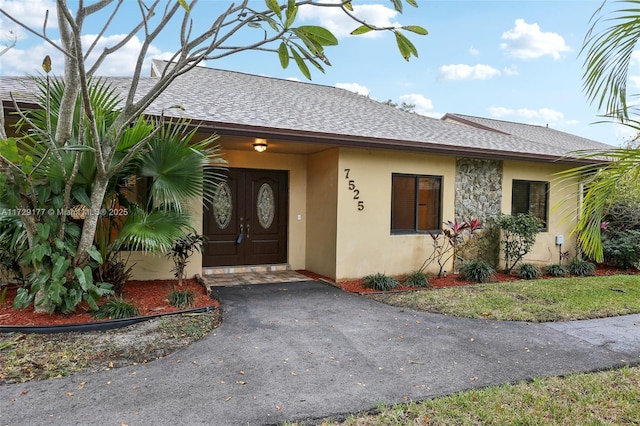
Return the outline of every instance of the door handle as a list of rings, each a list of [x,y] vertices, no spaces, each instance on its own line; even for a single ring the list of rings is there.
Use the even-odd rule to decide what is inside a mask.
[[[250,224],[248,220],[247,221],[247,239],[251,238],[250,237]]]
[[[236,244],[238,244],[242,243],[244,236],[244,226],[241,222],[240,227],[240,233],[237,237],[236,242]]]

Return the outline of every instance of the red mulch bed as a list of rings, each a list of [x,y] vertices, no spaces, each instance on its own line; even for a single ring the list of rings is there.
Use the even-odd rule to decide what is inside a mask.
[[[382,292],[364,287],[363,279],[338,282],[334,283],[345,291],[357,294],[378,293],[388,293],[429,289],[433,289],[458,286],[463,286],[476,285],[477,283],[459,279],[458,274],[451,274],[445,277],[441,277],[429,276],[429,287],[425,288],[421,287],[399,286],[392,291]],[[640,273],[637,269],[629,270],[621,270],[615,267],[606,265],[597,265],[596,272],[596,276],[604,276],[620,274],[638,274]],[[495,279],[491,282],[497,282],[520,281],[520,277],[512,274],[510,275],[499,271],[495,273]],[[554,278],[546,275],[541,278]]]
[[[4,304],[0,305],[0,325],[55,325],[77,323],[96,322],[100,321],[89,314],[87,304],[81,304],[74,314],[65,315],[57,313],[51,314],[35,314],[32,307],[22,310],[16,310],[12,306],[16,291],[16,286],[7,290],[6,298]],[[155,280],[153,281],[130,281],[125,285],[123,297],[128,301],[132,301],[139,309],[142,316],[174,312],[181,310],[169,304],[167,298],[177,280]],[[214,306],[219,306],[218,302],[207,296],[203,286],[194,279],[184,280],[181,288],[176,285],[176,289],[181,290],[188,289],[194,291],[196,297],[192,308],[200,308]]]

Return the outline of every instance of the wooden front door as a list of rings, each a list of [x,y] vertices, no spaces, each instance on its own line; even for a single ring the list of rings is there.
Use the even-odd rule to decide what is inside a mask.
[[[287,263],[288,182],[288,171],[282,171],[247,169],[229,169],[226,182],[219,185],[212,203],[207,205],[203,214],[203,232],[206,239],[203,254],[203,267],[222,266]]]

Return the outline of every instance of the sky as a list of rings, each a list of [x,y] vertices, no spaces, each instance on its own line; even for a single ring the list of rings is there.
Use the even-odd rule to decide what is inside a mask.
[[[589,103],[582,89],[583,61],[580,51],[593,14],[602,2],[585,0],[546,1],[418,0],[418,9],[405,4],[403,14],[396,13],[389,0],[354,0],[355,14],[368,22],[379,25],[420,25],[430,32],[425,36],[407,33],[419,52],[419,57],[406,62],[399,53],[392,33],[370,33],[358,36],[348,34],[360,24],[347,20],[345,15],[328,8],[308,8],[299,12],[296,22],[300,25],[321,25],[331,30],[339,41],[339,45],[327,48],[326,53],[331,63],[324,74],[312,68],[312,83],[344,88],[378,100],[414,104],[416,113],[438,118],[445,113],[457,113],[524,123],[542,125],[612,145],[621,145],[635,134],[630,128],[612,123],[599,123],[601,111]],[[0,56],[0,76],[35,74],[41,70],[40,64],[46,54],[53,58],[53,73],[61,75],[62,55],[40,38],[17,26],[0,13],[0,42],[7,46],[16,37],[16,45]],[[307,81],[292,61],[287,69],[282,69],[276,53],[249,51],[206,62],[209,67],[295,80]],[[0,0],[0,9],[41,32],[46,9],[50,10],[47,33],[53,39],[57,38],[54,0]],[[97,46],[102,48],[118,41],[133,27],[139,14],[136,0],[124,0],[123,7]],[[100,67],[99,75],[130,75],[144,35],[140,34]],[[152,58],[168,59],[178,46],[177,25],[168,28],[152,46],[146,60],[146,74]],[[194,9],[194,29],[215,18],[232,1],[226,0],[202,0]],[[87,21],[84,42],[88,45],[108,15],[103,13]],[[633,58],[630,73],[630,90],[640,88],[640,62]],[[250,43],[262,37],[263,31],[252,29],[236,36],[236,43]],[[263,10],[265,2],[256,0],[249,4]],[[68,1],[72,14],[77,3]],[[88,5],[96,0],[84,0]]]

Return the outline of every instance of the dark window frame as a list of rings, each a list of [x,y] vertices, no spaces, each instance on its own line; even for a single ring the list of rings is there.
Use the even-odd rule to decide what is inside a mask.
[[[428,175],[405,173],[392,173],[391,196],[391,212],[390,229],[391,235],[402,235],[433,234],[441,232],[442,215],[443,199],[443,187],[444,177],[437,175]],[[394,228],[394,202],[393,181],[395,177],[412,178],[414,179],[414,224],[413,229],[406,229]],[[420,205],[419,200],[419,183],[421,178],[434,179],[439,181],[439,190],[437,202],[437,215],[436,222],[439,226],[434,229],[422,230],[419,229],[419,209]]]
[[[543,220],[543,225],[540,229],[540,232],[547,232],[549,225],[549,198],[550,186],[548,181],[543,181],[520,179],[512,179],[511,208],[511,214],[514,215],[524,213],[531,212],[530,205],[531,207],[531,188],[532,184],[543,184],[545,187],[544,212],[544,217],[536,216]],[[522,184],[526,184],[526,197],[527,207],[526,211],[515,211],[518,210],[524,210],[522,209],[514,209],[514,188],[517,183]]]

